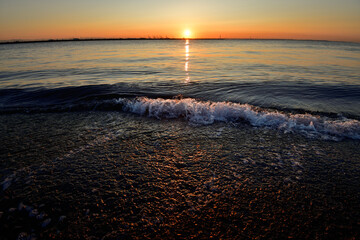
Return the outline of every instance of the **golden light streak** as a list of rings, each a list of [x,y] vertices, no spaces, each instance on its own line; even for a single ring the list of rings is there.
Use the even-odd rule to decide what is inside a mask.
[[[185,79],[185,83],[189,83],[190,82],[189,69],[189,63],[190,51],[189,46],[189,42],[188,38],[185,42],[185,67],[184,67],[186,75]]]

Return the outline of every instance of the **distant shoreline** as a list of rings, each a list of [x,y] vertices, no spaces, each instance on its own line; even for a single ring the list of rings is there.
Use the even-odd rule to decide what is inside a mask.
[[[184,38],[72,38],[68,39],[57,39],[35,40],[18,40],[0,41],[0,44],[14,44],[31,43],[35,43],[58,42],[62,42],[85,41],[112,41],[135,40],[133,41],[142,40],[193,40],[246,40],[253,40],[258,41],[256,40],[267,41],[305,41],[328,42],[338,42],[353,43],[357,43],[359,42],[343,41],[322,40],[306,39],[272,39],[250,38],[188,38],[190,39]]]

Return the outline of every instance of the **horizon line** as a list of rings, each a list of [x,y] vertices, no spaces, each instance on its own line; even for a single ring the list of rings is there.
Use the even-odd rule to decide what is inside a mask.
[[[24,40],[20,39],[6,40],[0,40],[0,44],[9,44],[30,43],[53,42],[61,42],[84,41],[96,41],[119,40],[277,40],[298,41],[310,41],[329,42],[333,42],[356,43],[360,43],[360,42],[354,41],[335,40],[317,39],[307,39],[285,38],[255,38],[251,37],[247,38],[195,38],[180,38],[158,37],[142,37],[136,38],[130,37],[128,38],[71,38],[55,39],[49,38],[51,39],[42,39]]]

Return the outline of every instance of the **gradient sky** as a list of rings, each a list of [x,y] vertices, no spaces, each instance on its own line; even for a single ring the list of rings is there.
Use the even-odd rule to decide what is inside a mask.
[[[166,37],[183,37],[184,29],[191,29],[192,37],[205,38],[221,37],[226,38],[279,38],[340,40],[360,42],[360,0],[201,0],[83,0],[0,0],[0,40],[29,39],[39,39],[115,37]]]

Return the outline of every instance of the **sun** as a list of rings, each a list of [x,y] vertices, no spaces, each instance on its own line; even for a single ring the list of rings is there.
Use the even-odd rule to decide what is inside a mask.
[[[191,36],[191,31],[188,29],[184,30],[184,33],[183,34],[185,38],[190,38]]]

